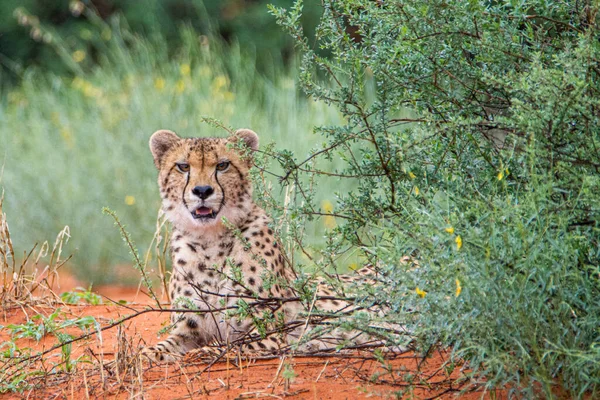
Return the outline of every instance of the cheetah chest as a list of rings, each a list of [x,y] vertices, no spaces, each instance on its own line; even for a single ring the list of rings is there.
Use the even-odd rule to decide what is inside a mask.
[[[190,301],[196,306],[200,308],[208,302],[211,306],[215,306],[221,296],[225,296],[236,291],[232,284],[227,284],[231,275],[231,264],[237,262],[240,257],[238,247],[232,238],[223,238],[219,241],[193,240],[184,237],[180,234],[174,233],[171,245],[173,268],[170,284],[170,290],[171,300],[176,303],[180,301]]]

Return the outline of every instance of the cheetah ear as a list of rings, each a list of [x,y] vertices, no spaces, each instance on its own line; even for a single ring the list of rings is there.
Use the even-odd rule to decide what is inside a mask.
[[[239,139],[243,140],[249,148],[254,151],[258,150],[259,144],[259,138],[257,134],[253,131],[249,129],[238,129],[233,135],[233,137],[229,139],[234,142]]]
[[[161,161],[166,152],[176,143],[181,139],[173,132],[168,130],[157,130],[151,137],[149,143],[150,149],[154,158],[155,165],[160,168]]]

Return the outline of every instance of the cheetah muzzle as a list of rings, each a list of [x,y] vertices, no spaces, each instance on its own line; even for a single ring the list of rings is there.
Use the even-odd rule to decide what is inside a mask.
[[[210,208],[203,206],[201,206],[197,208],[192,213],[193,218],[201,220],[214,219],[215,219],[218,213]]]

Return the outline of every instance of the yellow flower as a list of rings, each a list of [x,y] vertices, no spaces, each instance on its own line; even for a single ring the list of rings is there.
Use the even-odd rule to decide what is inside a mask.
[[[454,228],[452,227],[449,227],[445,228],[445,231],[450,234],[453,234],[454,232]]]
[[[86,53],[84,51],[80,50],[76,50],[72,55],[73,60],[78,63],[82,62],[86,57]]]
[[[322,202],[322,207],[325,213],[332,213],[334,208],[332,203],[330,201],[326,200],[325,200],[323,201]]]
[[[211,92],[213,97],[223,97],[222,93],[223,91],[227,91],[228,85],[229,87],[229,81],[227,77],[223,75],[219,75],[214,78],[212,85]]]
[[[458,278],[455,280],[456,286],[455,297],[458,297],[460,294],[462,290],[462,288],[460,280]]]
[[[97,98],[103,96],[103,91],[89,82],[77,77],[72,82],[73,87],[80,91],[87,97],[95,97]]]
[[[72,86],[77,89],[81,89],[83,85],[84,82],[83,79],[79,78],[80,77],[75,77],[72,82]]]
[[[60,130],[60,134],[69,149],[72,149],[74,146],[74,142],[72,132],[67,128],[65,127]]]
[[[427,292],[423,290],[422,291],[419,287],[415,287],[417,288],[415,289],[416,293],[419,297],[424,298],[426,296]]]
[[[225,91],[227,92],[223,93],[224,99],[227,101],[233,101],[235,98],[235,94],[229,91]]]
[[[504,171],[503,172],[502,170],[498,173],[497,178],[500,182],[504,177]]]
[[[409,172],[408,174],[410,178],[411,179],[415,179],[416,177],[416,176],[413,172]]]
[[[214,89],[218,91],[219,90],[223,87],[228,85],[228,79],[227,77],[223,75],[216,76],[213,82]]]
[[[414,190],[415,195],[416,195],[418,196],[420,192],[418,186],[417,188],[415,185]]]
[[[185,89],[185,82],[181,79],[176,82],[176,92],[179,94],[183,93]]]
[[[181,75],[185,76],[189,76],[191,71],[190,65],[188,64],[182,64],[180,67],[180,71]]]
[[[462,246],[462,239],[460,235],[458,235],[455,239],[456,244],[457,248],[457,250],[460,250]]]
[[[128,195],[125,198],[125,204],[129,206],[130,206],[134,205],[136,201],[134,196]]]
[[[356,263],[351,263],[349,266],[349,268],[350,270],[355,271],[359,269],[359,265]]]
[[[97,97],[95,98],[101,97],[103,93],[102,90],[96,87],[92,84],[88,82],[85,82],[82,89],[83,94],[87,97]]]
[[[165,85],[165,81],[163,78],[159,77],[160,78],[156,78],[154,82],[154,86],[157,90],[161,91],[164,89]]]
[[[324,217],[323,222],[326,228],[331,229],[332,229],[336,227],[336,221],[334,216],[328,215]],[[332,213],[334,208],[333,204],[329,201],[325,199],[322,203],[322,206],[323,210],[326,214],[330,214]]]
[[[124,81],[126,86],[131,88],[139,86],[138,85],[138,80],[139,82],[138,76],[137,76],[133,73],[128,73],[125,77],[123,81]]]
[[[336,223],[335,217],[331,216],[325,216],[324,219],[324,224],[326,228],[331,229],[335,228],[337,224]]]

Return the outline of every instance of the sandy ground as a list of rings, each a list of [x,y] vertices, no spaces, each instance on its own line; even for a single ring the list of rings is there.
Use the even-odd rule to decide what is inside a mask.
[[[0,394],[0,400],[12,398],[56,399],[118,398],[161,399],[209,398],[232,399],[269,398],[322,399],[412,398],[418,399],[448,398],[480,399],[493,397],[482,391],[460,392],[469,382],[463,375],[464,366],[457,366],[451,372],[444,363],[449,358],[446,351],[435,350],[425,360],[413,353],[407,353],[381,363],[366,352],[319,357],[288,356],[271,359],[251,359],[239,360],[234,354],[226,356],[214,363],[189,357],[173,365],[151,365],[136,354],[141,346],[158,342],[158,333],[169,318],[168,313],[148,312],[100,332],[90,332],[88,337],[72,343],[71,360],[82,358],[73,372],[30,375],[37,387],[20,393]],[[135,288],[114,287],[100,287],[96,291],[104,296],[103,305],[88,305],[60,306],[62,313],[60,321],[92,315],[102,327],[110,327],[119,319],[136,314],[152,305],[152,300]],[[19,339],[16,345],[38,351],[48,351],[42,361],[20,364],[24,371],[51,371],[64,367],[59,349],[51,350],[58,340],[52,335],[47,335],[41,340]],[[4,309],[0,318],[0,325],[20,324],[36,314],[49,315],[58,307],[41,304]],[[61,291],[69,290],[79,283],[65,276],[61,283]],[[76,337],[85,333],[78,328],[68,328],[68,332]],[[7,329],[0,331],[0,343],[9,340]],[[504,393],[495,393],[493,398],[500,399],[505,398]],[[127,300],[127,305],[115,304],[120,300]]]

